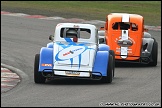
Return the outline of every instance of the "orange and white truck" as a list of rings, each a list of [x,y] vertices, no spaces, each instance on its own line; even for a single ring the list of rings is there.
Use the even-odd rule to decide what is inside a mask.
[[[155,66],[157,65],[158,49],[158,44],[155,38],[152,37],[150,33],[148,33],[148,30],[144,28],[144,20],[143,16],[137,14],[119,13],[111,13],[106,16],[106,19],[104,27],[101,27],[99,32],[98,33],[101,37],[102,35],[104,39],[103,43],[104,41],[109,47],[110,45],[110,50],[113,50],[115,54],[115,61],[120,62],[129,62],[142,63],[147,64],[151,66]],[[100,40],[101,42],[103,41],[101,40]]]

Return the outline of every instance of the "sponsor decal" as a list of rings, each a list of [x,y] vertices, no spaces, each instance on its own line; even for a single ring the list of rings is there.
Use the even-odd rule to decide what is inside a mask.
[[[128,48],[127,51],[127,52],[131,54],[132,53],[132,49]],[[116,48],[116,52],[121,52],[121,48]]]
[[[79,76],[80,74],[80,72],[70,71],[65,71],[66,75],[71,76]]]
[[[71,51],[71,50],[63,54],[63,56],[65,56],[69,54],[75,54],[73,53],[79,50],[84,49],[82,48],[78,48],[76,49]]]
[[[58,52],[55,57],[55,61],[53,62],[60,61],[70,60],[71,64],[72,67],[73,63],[73,59],[74,57],[78,57],[79,61],[78,66],[80,69],[80,66],[82,55],[86,50],[96,50],[92,48],[87,48],[89,47],[85,44],[89,44],[87,43],[80,43],[78,44],[74,42],[69,38],[63,38],[67,41],[66,42],[70,43],[67,45],[65,45],[61,43],[56,43],[63,48],[63,49]]]
[[[125,40],[121,39],[119,40],[118,40],[117,44],[122,47],[129,47],[133,45],[133,42],[130,40]]]
[[[42,66],[47,66],[52,67],[52,64],[42,64]]]
[[[79,28],[79,25],[74,25],[74,28]]]
[[[58,55],[58,58],[61,59],[68,59],[73,58],[81,54],[85,51],[85,47],[83,46],[73,46],[66,48],[60,51]]]

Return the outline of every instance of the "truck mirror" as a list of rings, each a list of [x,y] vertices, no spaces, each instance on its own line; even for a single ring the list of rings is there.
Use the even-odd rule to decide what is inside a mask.
[[[104,30],[104,27],[100,27],[100,30]]]
[[[148,29],[146,28],[143,29],[145,30],[143,31],[148,32]]]
[[[54,40],[54,36],[52,35],[50,35],[49,38],[49,40],[53,41]]]

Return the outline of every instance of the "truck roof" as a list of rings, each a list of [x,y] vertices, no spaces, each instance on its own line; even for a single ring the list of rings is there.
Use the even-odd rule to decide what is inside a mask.
[[[143,18],[143,16],[136,14],[123,13],[111,13],[107,16],[115,15],[115,17],[128,16],[130,16],[136,18],[141,18],[139,19]]]
[[[60,23],[55,27],[61,27],[59,28],[66,27],[71,27],[76,28],[74,27],[79,28],[88,28],[97,29],[96,26],[95,26],[91,24],[87,24],[75,23]]]

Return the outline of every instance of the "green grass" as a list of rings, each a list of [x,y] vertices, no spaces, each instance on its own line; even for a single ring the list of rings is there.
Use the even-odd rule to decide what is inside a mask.
[[[87,20],[101,20],[105,21],[106,16],[110,13],[117,12],[139,14],[143,16],[144,16],[146,26],[147,25],[161,26],[161,1],[1,1],[1,11],[5,11],[7,10],[13,12],[18,12],[30,14],[36,14],[50,16],[58,16],[66,18],[79,18]]]

